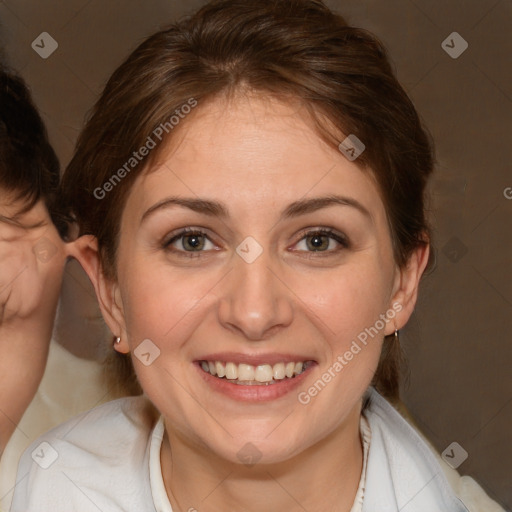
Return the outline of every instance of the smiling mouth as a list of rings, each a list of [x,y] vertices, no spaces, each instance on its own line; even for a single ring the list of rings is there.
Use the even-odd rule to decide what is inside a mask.
[[[232,362],[204,361],[199,362],[203,371],[219,379],[224,380],[239,385],[251,386],[254,385],[270,385],[292,379],[301,374],[314,364],[314,361],[294,362],[281,362],[273,365],[267,364],[262,364],[256,366],[242,363],[238,364]]]

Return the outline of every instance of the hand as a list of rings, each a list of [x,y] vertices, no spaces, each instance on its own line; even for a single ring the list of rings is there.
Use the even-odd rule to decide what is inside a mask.
[[[55,228],[43,203],[39,202],[28,212],[12,220],[20,205],[0,203],[0,455],[8,439],[34,395],[44,372],[67,254],[67,248]]]
[[[19,219],[13,221],[0,210],[0,327],[6,327],[35,317],[44,318],[45,314],[55,306],[58,297],[62,272],[66,257],[65,247],[50,219],[43,204],[39,202],[35,207]],[[51,324],[54,319],[47,319]]]

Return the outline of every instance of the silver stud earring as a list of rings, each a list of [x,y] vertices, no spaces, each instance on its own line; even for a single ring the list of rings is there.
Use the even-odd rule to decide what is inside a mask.
[[[394,340],[397,344],[399,341],[399,330],[395,328],[394,339]]]
[[[115,345],[120,344],[121,340],[121,339],[120,337],[116,337],[115,340],[115,344],[117,344]]]

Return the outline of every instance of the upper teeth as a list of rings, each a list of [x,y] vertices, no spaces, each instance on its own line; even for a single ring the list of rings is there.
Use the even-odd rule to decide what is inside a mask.
[[[301,362],[291,362],[285,363],[283,362],[272,365],[268,364],[263,364],[255,366],[242,363],[238,365],[232,362],[208,361],[202,361],[201,366],[204,371],[221,378],[224,377],[230,380],[246,381],[269,382],[273,380],[281,380],[286,377],[290,378],[303,372],[305,363]]]

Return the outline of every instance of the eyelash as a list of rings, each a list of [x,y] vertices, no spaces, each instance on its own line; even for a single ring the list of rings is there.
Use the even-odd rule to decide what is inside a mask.
[[[327,228],[328,229],[313,229],[301,231],[299,240],[293,245],[296,245],[309,236],[315,235],[320,236],[325,236],[336,241],[341,247],[333,250],[319,251],[294,251],[309,253],[312,255],[317,255],[321,257],[327,255],[331,255],[336,252],[350,247],[349,241],[344,235],[337,233],[332,230]],[[207,251],[188,251],[172,248],[171,249],[172,244],[188,235],[197,235],[206,237],[209,241],[213,243],[204,231],[192,228],[185,228],[167,240],[162,243],[162,248],[166,250],[187,258],[195,258],[200,257],[200,254]]]

